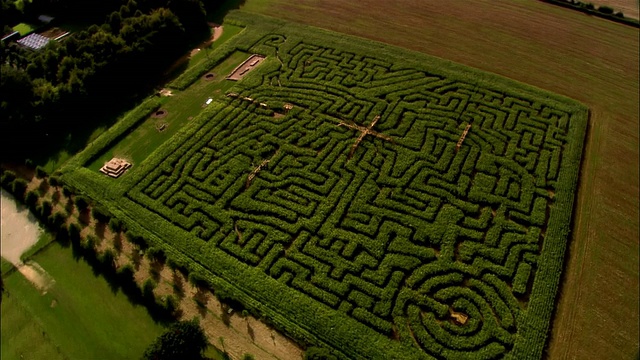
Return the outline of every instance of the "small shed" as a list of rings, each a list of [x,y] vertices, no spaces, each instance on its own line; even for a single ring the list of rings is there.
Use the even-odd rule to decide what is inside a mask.
[[[43,23],[48,24],[54,20],[54,19],[55,18],[48,15],[43,15],[45,14],[38,16],[38,20],[42,22]]]

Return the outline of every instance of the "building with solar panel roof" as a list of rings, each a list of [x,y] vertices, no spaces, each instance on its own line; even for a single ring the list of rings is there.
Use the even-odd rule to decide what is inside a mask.
[[[47,45],[47,43],[52,40],[39,34],[34,33],[18,40],[17,39],[17,43],[23,46],[33,50],[38,50],[42,48]]]

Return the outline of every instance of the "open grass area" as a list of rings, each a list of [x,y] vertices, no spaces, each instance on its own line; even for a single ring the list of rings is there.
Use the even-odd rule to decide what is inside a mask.
[[[407,50],[239,11],[226,20],[248,28],[211,54],[211,59],[174,80],[172,87],[190,97],[160,101],[157,105],[170,111],[170,101],[179,100],[174,111],[185,117],[184,103],[198,104],[209,95],[215,100],[139,165],[115,181],[83,166],[113,141],[144,147],[143,139],[129,140],[140,129],[134,116],[118,125],[62,168],[64,182],[95,199],[124,222],[131,233],[140,236],[211,283],[214,288],[272,322],[300,341],[332,348],[340,357],[385,359],[470,358],[478,359],[538,357],[542,355],[563,263],[587,121],[587,109],[576,101],[489,74]],[[212,62],[231,68],[251,52],[265,58],[231,87],[217,93],[202,91],[203,78]],[[151,104],[136,112],[142,116],[156,105]]]
[[[580,181],[574,228],[572,233],[566,268],[548,350],[549,359],[575,358],[606,359],[633,358],[638,353],[639,215],[639,148],[638,143],[639,41],[637,29],[532,0],[396,2],[376,0],[351,1],[273,0],[248,0],[243,9],[376,40],[433,55],[511,78],[579,100],[591,108],[590,124]]]
[[[34,315],[22,304],[22,300],[16,296],[12,296],[11,290],[7,290],[7,294],[3,295],[1,324],[2,330],[0,333],[0,355],[3,360],[44,359],[50,360],[65,359],[69,359],[49,337],[45,329]],[[22,276],[18,273],[11,276],[12,278]]]
[[[114,157],[127,158],[133,165],[139,165],[155,150],[174,135],[187,123],[201,112],[208,98],[219,96],[235,84],[231,81],[226,81],[224,77],[247,58],[249,54],[242,52],[237,52],[211,70],[216,76],[214,80],[210,81],[202,79],[184,91],[175,90],[173,96],[164,97],[160,102],[161,108],[167,111],[166,117],[160,118],[149,117],[110,149],[105,152],[88,166],[92,170],[98,171],[107,161]],[[167,127],[161,131],[157,130],[163,124]]]
[[[0,274],[4,274],[3,275],[8,272],[14,268],[13,264],[7,260],[3,258],[0,258]]]
[[[124,294],[120,292],[114,293],[104,278],[94,275],[90,266],[83,261],[74,261],[71,248],[63,248],[58,243],[54,243],[36,255],[32,259],[42,266],[56,282],[43,296],[20,272],[14,272],[5,278],[5,297],[2,303],[2,359],[21,359],[20,353],[31,359],[138,359],[146,348],[163,330],[162,325],[155,323],[144,307],[132,305]]]
[[[30,33],[36,29],[37,28],[33,25],[25,23],[21,23],[13,27],[13,30],[19,32],[21,36],[23,36]]]

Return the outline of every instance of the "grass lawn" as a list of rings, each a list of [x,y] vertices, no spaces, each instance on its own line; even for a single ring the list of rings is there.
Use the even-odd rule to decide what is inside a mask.
[[[0,258],[0,273],[4,275],[6,273],[12,269],[13,269],[13,264],[3,258]]]
[[[120,292],[114,293],[105,279],[94,275],[90,266],[83,261],[73,261],[71,248],[62,248],[58,243],[54,243],[31,258],[42,266],[55,280],[55,284],[45,295],[41,295],[38,290],[19,273],[15,272],[5,278],[5,297],[2,303],[2,359],[20,358],[20,354],[36,350],[41,356],[34,355],[29,359],[47,359],[58,358],[81,359],[138,359],[146,348],[163,330],[163,326],[154,322],[144,307],[132,305],[124,294]]]
[[[21,23],[13,27],[13,30],[19,32],[21,36],[23,36],[35,30],[36,28],[35,26],[25,23]]]
[[[145,158],[177,132],[188,122],[190,117],[194,117],[202,110],[202,106],[208,98],[221,94],[234,85],[233,81],[226,80],[223,78],[250,55],[243,52],[236,52],[211,70],[217,76],[213,81],[198,80],[185,91],[175,91],[173,96],[163,98],[162,108],[168,112],[166,117],[159,119],[151,117],[145,121],[123,139],[90,164],[89,168],[96,171],[113,157],[120,157],[132,160],[133,165],[140,164]],[[166,129],[161,132],[156,127],[163,123],[167,124]],[[198,55],[203,54],[202,50]]]
[[[574,226],[548,350],[549,358],[630,359],[638,355],[639,249],[639,127],[639,38],[637,29],[538,1],[526,0],[411,2],[393,2],[378,0],[347,1],[333,0],[247,0],[242,9],[371,39],[419,51],[507,77],[576,99],[590,107],[591,114],[577,200]]]
[[[50,360],[63,359],[67,358],[49,337],[44,328],[36,317],[23,305],[21,300],[17,296],[5,295],[2,301],[2,314],[1,325],[2,329],[1,336],[0,355],[3,360],[19,360],[25,355],[30,359],[46,359]],[[15,274],[11,277],[20,277],[20,274]]]

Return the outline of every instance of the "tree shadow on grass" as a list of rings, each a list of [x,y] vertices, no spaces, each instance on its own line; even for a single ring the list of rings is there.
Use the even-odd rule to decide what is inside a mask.
[[[60,200],[61,197],[59,189],[56,189],[52,195],[52,204],[56,205],[57,204],[61,201]]]
[[[88,208],[82,209],[84,210],[79,211],[78,218],[79,222],[85,226],[90,224],[91,217],[90,215],[90,211]]]
[[[87,249],[81,246],[79,241],[66,240],[67,248],[70,244],[75,257],[84,261],[91,267],[94,276],[102,276],[106,281],[111,291],[116,295],[120,290],[133,305],[137,305],[144,306],[154,321],[161,324],[166,325],[175,321],[175,314],[170,313],[153,299],[145,298],[141,290],[137,285],[133,277],[133,271],[125,271],[119,272],[115,270],[113,257],[97,256],[94,248]]]
[[[67,198],[67,202],[65,205],[65,210],[69,215],[72,214],[73,210],[75,206],[71,198]]]
[[[197,287],[197,289],[196,293],[193,298],[195,301],[197,305],[197,309],[199,313],[202,317],[204,319],[207,315],[207,305],[209,301],[209,297],[207,295],[208,291],[207,290],[200,287]]]
[[[246,0],[226,0],[222,4],[216,11],[210,12],[207,17],[209,20],[218,24],[222,24],[223,21],[227,14],[232,10],[239,9],[245,4]]]
[[[42,181],[41,182],[38,188],[40,196],[43,196],[49,191],[50,187],[50,186],[47,180],[46,179]]]
[[[104,240],[105,234],[106,224],[103,222],[96,220],[95,223],[94,229],[95,233],[99,240]]]

